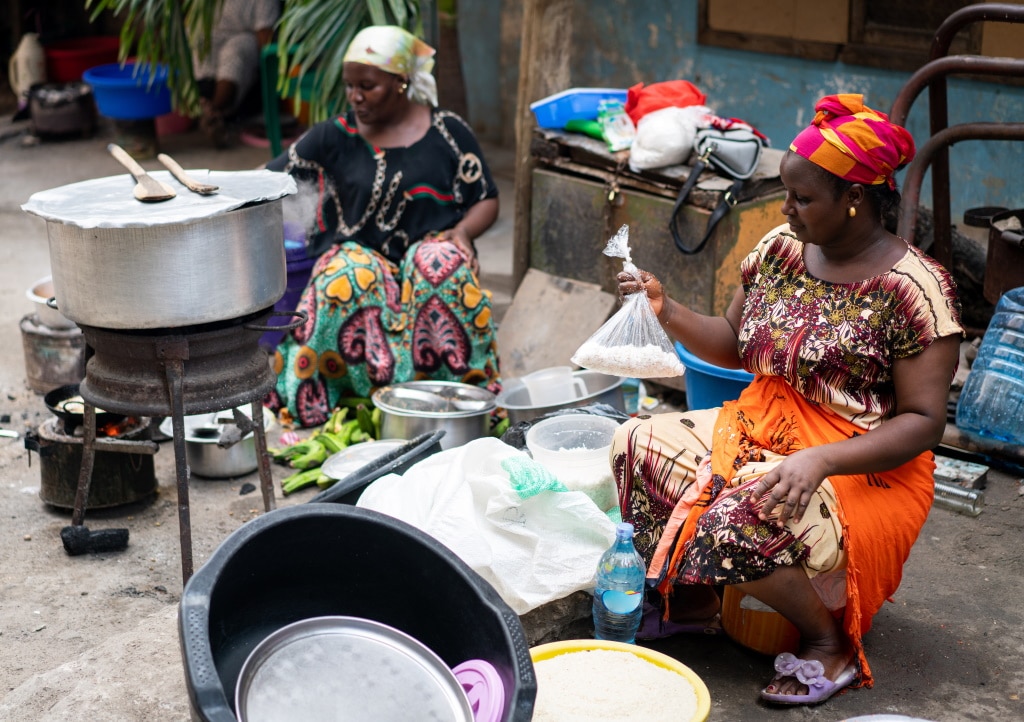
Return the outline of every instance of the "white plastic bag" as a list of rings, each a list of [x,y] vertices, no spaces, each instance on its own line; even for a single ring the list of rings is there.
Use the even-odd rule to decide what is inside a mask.
[[[413,466],[402,475],[386,475],[367,486],[357,504],[393,516],[418,528],[436,538],[487,580],[518,615],[581,590],[593,590],[597,562],[615,538],[615,525],[584,492],[568,491],[551,473],[525,453],[489,436],[434,454]]]
[[[705,117],[711,110],[704,106],[675,107],[669,106],[649,113],[643,116],[637,124],[636,133],[630,148],[629,166],[632,171],[658,168],[685,163],[693,150],[697,129],[706,125]]]
[[[682,375],[685,370],[668,335],[661,326],[649,303],[646,293],[638,292],[626,297],[621,308],[579,347],[571,358],[572,363],[602,373],[633,378],[662,378]],[[604,255],[624,258],[623,270],[637,277],[638,269],[632,262],[628,245],[628,226],[624,224],[608,243]]]

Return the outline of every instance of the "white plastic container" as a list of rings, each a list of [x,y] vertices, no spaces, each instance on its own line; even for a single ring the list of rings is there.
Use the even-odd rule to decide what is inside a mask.
[[[606,512],[618,505],[618,497],[609,457],[611,442],[619,423],[606,417],[582,413],[570,413],[542,420],[531,426],[526,435],[526,445],[535,460],[554,474],[568,489],[586,493],[602,511]]]
[[[523,376],[522,380],[528,389],[530,401],[534,406],[541,407],[573,402],[587,394],[586,386],[582,380],[574,377],[572,368],[568,366],[554,366],[538,370]]]

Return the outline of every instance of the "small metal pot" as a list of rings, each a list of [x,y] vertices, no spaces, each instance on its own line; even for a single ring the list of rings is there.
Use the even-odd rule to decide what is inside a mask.
[[[26,292],[26,297],[33,302],[39,324],[52,329],[64,330],[76,328],[76,324],[65,317],[55,306],[51,307],[48,302],[54,297],[54,288],[52,276],[48,275],[35,282]]]
[[[419,435],[443,429],[446,433],[440,442],[442,449],[453,448],[488,435],[490,427],[490,416],[496,407],[495,395],[482,388],[456,382],[434,381],[415,381],[383,387],[374,393],[372,399],[375,406],[381,410],[381,438],[411,439]]]
[[[229,422],[233,414],[229,411],[188,416],[184,418],[186,458],[191,472],[198,476],[215,479],[240,477],[250,473],[258,468],[254,434],[250,433],[237,442],[225,448],[219,446],[218,441]],[[173,436],[173,420],[169,416],[161,423],[160,430],[165,436]],[[268,428],[274,424],[273,413],[264,408],[264,429]],[[249,408],[239,409],[248,416]]]

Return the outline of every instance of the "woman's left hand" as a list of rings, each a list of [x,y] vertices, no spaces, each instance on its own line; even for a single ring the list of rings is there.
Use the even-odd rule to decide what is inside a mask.
[[[466,260],[467,264],[475,275],[479,275],[480,271],[479,260],[472,240],[463,228],[456,226],[456,227],[445,230],[437,234],[437,239],[447,241],[453,243],[462,253]]]
[[[811,501],[813,494],[828,475],[827,467],[824,462],[823,447],[814,447],[795,452],[764,476],[753,488],[751,500],[755,502],[763,497],[763,504],[758,515],[763,522],[773,518],[780,528],[791,518],[797,522],[801,520]]]

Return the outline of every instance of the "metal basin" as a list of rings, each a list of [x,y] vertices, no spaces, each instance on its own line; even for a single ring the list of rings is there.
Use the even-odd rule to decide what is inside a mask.
[[[530,403],[529,389],[520,381],[514,378],[508,381],[503,392],[497,396],[497,406],[506,409],[510,421],[513,425],[522,422],[530,422],[553,411],[590,405],[596,403],[607,404],[621,411],[626,412],[622,388],[625,378],[601,373],[589,370],[574,371],[573,376],[583,380],[586,390],[586,394],[573,401],[547,406],[535,406]]]

